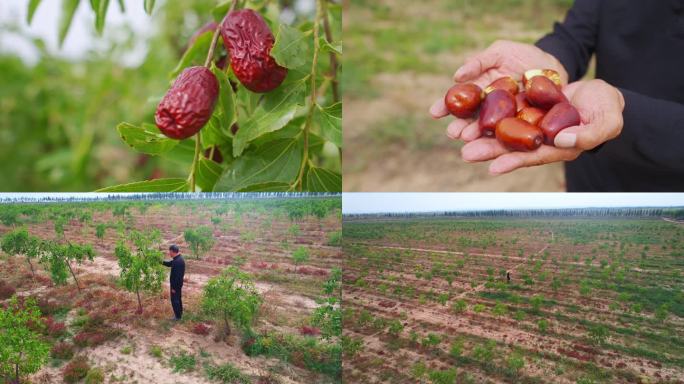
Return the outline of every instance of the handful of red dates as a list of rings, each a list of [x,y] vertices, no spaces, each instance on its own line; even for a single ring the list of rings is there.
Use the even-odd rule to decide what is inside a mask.
[[[459,118],[472,118],[479,112],[479,126],[482,136],[495,137],[508,149],[518,151],[531,151],[539,148],[542,144],[553,145],[555,136],[563,129],[580,124],[580,114],[569,102],[561,90],[560,76],[556,71],[548,69],[533,69],[525,72],[522,81],[523,91],[520,92],[518,83],[512,77],[504,77],[496,80],[483,90],[473,83],[458,84],[449,89],[445,97],[445,104],[450,113]]]

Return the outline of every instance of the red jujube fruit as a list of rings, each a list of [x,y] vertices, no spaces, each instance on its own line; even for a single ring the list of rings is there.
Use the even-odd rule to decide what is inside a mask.
[[[516,112],[516,101],[514,96],[510,93],[502,89],[498,89],[491,92],[483,101],[480,112],[479,125],[481,134],[486,137],[494,137],[496,126],[498,122],[505,118],[515,116]]]
[[[544,117],[539,124],[540,127],[544,134],[545,144],[550,145],[554,145],[554,141],[557,134],[564,129],[581,124],[581,118],[579,113],[576,108],[569,103],[565,102],[555,105]]]
[[[516,151],[531,151],[540,147],[543,141],[543,133],[539,128],[525,121],[518,118],[505,118],[496,124],[496,138],[508,149]]]
[[[278,87],[286,77],[288,70],[278,64],[270,54],[275,38],[262,16],[258,13],[249,9],[244,9],[230,12],[220,26],[220,30],[224,45],[229,52],[231,67],[239,81],[248,89],[253,92],[262,93],[268,92]]]
[[[202,128],[211,117],[219,91],[219,84],[213,73],[205,67],[196,66],[187,68],[179,75],[158,106],[155,115],[155,123],[162,133],[171,139],[185,139],[194,135]]]

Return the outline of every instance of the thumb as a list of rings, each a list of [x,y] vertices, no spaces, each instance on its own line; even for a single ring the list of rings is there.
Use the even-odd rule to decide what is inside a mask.
[[[554,145],[559,148],[575,148],[583,150],[590,150],[600,145],[607,139],[603,132],[600,124],[592,123],[591,124],[569,127],[559,132],[554,139]]]
[[[497,51],[490,50],[486,50],[470,58],[465,62],[463,66],[458,69],[454,75],[454,80],[457,82],[464,82],[472,80],[478,77],[491,68],[498,66],[500,57]]]

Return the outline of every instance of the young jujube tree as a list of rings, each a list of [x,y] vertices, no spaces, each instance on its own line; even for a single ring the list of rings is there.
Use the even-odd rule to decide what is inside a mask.
[[[79,291],[81,291],[81,287],[71,264],[73,262],[80,265],[84,260],[94,261],[95,253],[91,245],[82,245],[69,242],[65,244],[62,244],[52,241],[43,242],[43,249],[41,255],[41,262],[47,265],[52,280],[55,284],[60,285],[66,284],[68,276],[67,270],[71,274]]]
[[[131,231],[129,237],[134,247],[134,251],[132,251],[123,239],[119,240],[115,249],[115,254],[118,260],[119,267],[121,268],[120,277],[120,283],[127,290],[131,292],[135,292],[138,300],[138,314],[142,314],[143,310],[142,301],[140,295],[140,291],[151,293],[157,293],[161,291],[162,283],[164,279],[164,271],[161,263],[164,257],[163,253],[158,249],[157,244],[162,240],[158,230],[154,230],[149,232]]]
[[[219,275],[210,279],[204,289],[201,304],[202,309],[206,314],[215,318],[223,323],[226,336],[230,335],[231,331],[230,323],[241,329],[249,331],[263,299],[256,289],[251,276],[235,267],[229,267]]]
[[[212,248],[215,242],[212,229],[206,226],[200,226],[200,227],[185,230],[184,235],[184,239],[189,245],[195,258],[200,259],[201,256]]]
[[[1,246],[2,251],[11,256],[15,256],[21,254],[25,256],[33,277],[35,278],[35,271],[33,266],[32,259],[36,257],[40,254],[41,246],[41,242],[38,238],[31,236],[25,228],[19,228],[21,229],[16,229],[4,235],[2,239]]]
[[[0,307],[0,375],[6,382],[19,384],[23,376],[36,372],[48,361],[50,345],[41,338],[41,331],[44,325],[41,319],[41,314],[33,299],[29,298],[21,303],[15,294],[9,301],[6,308]]]

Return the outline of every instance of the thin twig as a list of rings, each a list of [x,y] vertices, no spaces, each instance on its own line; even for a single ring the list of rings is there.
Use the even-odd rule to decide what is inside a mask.
[[[329,54],[331,68],[330,69],[330,74],[332,81],[332,86],[333,100],[335,104],[340,100],[337,75],[338,67],[337,54],[331,51]],[[327,0],[323,0],[321,4],[323,9],[323,20],[324,28],[326,39],[329,43],[333,43],[333,38],[331,30],[327,8]]]
[[[309,139],[308,135],[317,103],[316,74],[316,70],[318,62],[318,58],[320,49],[319,34],[319,29],[322,11],[322,0],[317,0],[317,9],[313,27],[314,49],[311,72],[309,76],[311,76],[311,90],[309,110],[303,132],[304,136],[304,151],[302,161],[298,175],[294,185],[301,192],[303,188],[303,178],[305,169],[309,159],[308,149]]]

